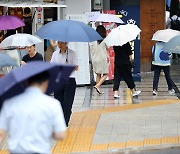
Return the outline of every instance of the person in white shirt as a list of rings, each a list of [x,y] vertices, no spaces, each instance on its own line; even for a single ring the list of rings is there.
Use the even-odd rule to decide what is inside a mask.
[[[51,61],[52,62],[63,64],[71,64],[75,65],[75,69],[70,76],[69,80],[67,82],[64,87],[54,92],[54,97],[60,101],[63,111],[65,119],[65,120],[67,127],[70,120],[70,117],[72,113],[72,111],[71,111],[74,99],[76,89],[75,72],[76,71],[78,70],[78,63],[76,53],[70,49],[68,47],[66,42],[58,42],[58,46],[59,48],[54,52],[52,56]]]
[[[58,140],[64,139],[65,135],[66,127],[61,106],[57,100],[45,94],[48,86],[49,74],[48,72],[43,72],[39,74],[32,77],[28,79],[28,83],[29,87],[22,93],[5,101],[1,110],[0,115],[0,146],[8,133],[9,137],[8,142],[9,146],[9,150],[11,154],[16,153],[20,154],[21,153],[25,154],[30,153],[42,153],[51,154],[51,138]]]

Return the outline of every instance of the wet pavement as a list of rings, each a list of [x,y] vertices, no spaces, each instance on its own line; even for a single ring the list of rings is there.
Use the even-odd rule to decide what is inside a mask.
[[[176,60],[171,67],[171,76],[175,84],[175,88],[176,94],[171,96],[168,92],[166,81],[163,73],[160,77],[158,96],[152,96],[152,87],[153,73],[149,71],[149,64],[142,65],[141,82],[136,82],[137,89],[143,92],[137,97],[132,98],[129,90],[124,82],[121,83],[119,92],[121,96],[119,100],[114,100],[113,95],[112,84],[103,85],[102,89],[106,94],[99,95],[93,87],[91,86],[78,87],[76,93],[73,108],[73,113],[70,124],[67,130],[66,140],[59,142],[52,141],[52,154],[75,153],[123,153],[158,154],[171,154],[178,153],[180,144],[180,101],[179,97],[180,81],[180,68],[179,70],[180,60]],[[7,142],[5,142],[1,148],[0,154],[7,154]],[[176,147],[173,149],[170,147]]]

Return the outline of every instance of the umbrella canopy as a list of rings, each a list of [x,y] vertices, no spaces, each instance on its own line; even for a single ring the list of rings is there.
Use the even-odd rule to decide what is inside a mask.
[[[102,38],[94,29],[87,25],[79,21],[67,20],[61,20],[57,21],[54,21],[47,24],[40,28],[35,34],[44,39],[46,39],[59,41],[66,42],[90,42],[98,40],[101,40]]]
[[[88,21],[101,22],[110,22],[119,23],[123,24],[124,23],[118,16],[111,14],[97,14],[92,17],[88,19],[90,20]]]
[[[180,31],[170,29],[167,29],[163,30],[159,30],[155,32],[152,38],[152,40],[158,41],[167,42],[172,38],[178,35],[180,35]]]
[[[3,66],[17,66],[16,62],[8,55],[4,53],[0,53],[0,67]]]
[[[164,52],[171,53],[176,53],[180,54],[180,35],[179,35],[177,36],[176,36],[171,39],[166,43],[165,44],[163,48]]]
[[[104,40],[104,41],[107,45],[108,46],[121,46],[127,43],[128,42],[129,42],[136,39],[136,38],[139,34],[141,30],[140,30],[138,26],[133,24],[127,24],[125,25],[121,25],[116,28],[113,29]]]
[[[40,39],[34,36],[29,34],[25,34],[19,33],[20,34],[15,34],[8,37],[1,42],[0,47],[0,48],[15,47],[21,47],[30,46],[34,44],[36,44],[42,42]]]
[[[25,26],[24,22],[19,18],[15,16],[3,15],[4,16],[0,16],[0,30],[8,30],[15,29],[19,27]]]
[[[0,93],[0,104],[2,104],[4,100],[8,99],[21,93],[27,88],[27,79],[31,77],[45,71],[48,71],[50,75],[49,85],[46,93],[49,94],[51,93],[58,88],[60,88],[65,84],[69,77],[69,76],[74,69],[74,66],[70,65],[60,65],[56,63],[49,63],[38,61],[33,61],[35,62],[30,62],[28,63],[24,66],[13,70],[8,74],[1,78],[0,79],[0,86],[1,84]]]

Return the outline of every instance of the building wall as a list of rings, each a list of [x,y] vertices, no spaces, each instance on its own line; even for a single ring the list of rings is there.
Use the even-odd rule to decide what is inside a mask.
[[[152,53],[151,51],[153,44],[156,42],[151,40],[153,35],[157,30],[164,29],[165,27],[165,0],[144,0],[140,0],[140,26],[142,31],[141,34],[141,58],[144,59],[150,59],[151,61]]]
[[[66,10],[66,14],[83,14],[85,12],[90,12],[91,10],[91,0],[66,0],[67,7]]]
[[[166,28],[165,27],[165,0],[122,0],[112,0],[114,1],[110,1],[111,7],[111,9],[118,8],[126,7],[130,8],[129,12],[134,10],[131,9],[131,7],[140,5],[140,16],[138,17],[139,16],[137,14],[133,14],[140,19],[140,25],[139,25],[142,31],[141,30],[140,39],[140,55],[141,59],[145,59],[150,60],[152,56],[151,51],[152,45],[156,42],[154,42],[151,40],[153,35],[157,30]]]

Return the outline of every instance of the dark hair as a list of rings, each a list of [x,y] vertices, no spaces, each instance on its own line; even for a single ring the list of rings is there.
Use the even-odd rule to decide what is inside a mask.
[[[106,36],[106,30],[104,26],[102,25],[98,25],[100,26],[97,26],[96,30],[103,39],[102,40],[98,40],[99,45],[100,44]]]
[[[0,36],[3,36],[4,34],[1,30],[0,32]]]
[[[46,71],[43,72],[29,78],[28,80],[28,84],[30,85],[34,83],[42,84],[44,82],[48,80],[49,80],[49,73]]]
[[[31,13],[31,9],[29,7],[25,7],[24,10],[24,14],[28,14]]]

